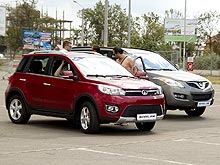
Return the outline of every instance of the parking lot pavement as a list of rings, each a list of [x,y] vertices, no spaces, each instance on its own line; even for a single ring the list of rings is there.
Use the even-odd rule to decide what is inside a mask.
[[[86,164],[107,165],[117,164],[124,165],[142,164],[161,165],[208,165],[206,164],[218,165],[220,161],[219,151],[220,151],[220,97],[220,85],[215,85],[215,101],[213,106],[208,107],[202,117],[196,118],[190,118],[184,112],[176,111],[168,111],[166,118],[158,122],[152,132],[139,132],[133,124],[122,127],[111,124],[102,126],[100,134],[90,135],[84,134],[78,129],[72,128],[65,119],[61,119],[50,117],[32,116],[29,123],[25,125],[20,125],[12,124],[8,118],[4,103],[4,91],[7,84],[7,80],[0,80],[0,156],[1,164],[8,165],[14,164],[19,165],[41,164],[48,165],[73,164],[88,165]]]

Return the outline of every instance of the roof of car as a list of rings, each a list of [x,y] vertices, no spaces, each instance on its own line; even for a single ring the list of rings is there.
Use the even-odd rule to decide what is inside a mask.
[[[78,46],[76,47],[72,47],[71,51],[74,51],[77,50],[75,51],[80,50],[80,51],[87,50],[92,50],[92,46]],[[107,50],[111,49],[112,51],[113,47],[100,47],[101,50]]]
[[[35,51],[31,52],[28,54],[24,54],[24,56],[34,56],[32,55],[36,56],[35,55],[37,56],[41,54],[42,55],[55,55],[68,56],[69,58],[81,56],[82,58],[82,56],[85,57],[91,57],[91,55],[95,57],[95,56],[100,57],[104,57],[100,54],[92,51],[74,52],[75,51],[71,52],[71,51],[66,54],[63,53],[59,51],[49,50],[47,51]]]
[[[144,50],[146,49],[132,48],[122,48],[123,50],[129,53],[131,52],[134,53],[146,53],[147,52],[151,53],[154,51]]]
[[[92,50],[92,47],[90,46],[79,46],[77,47],[72,47],[71,51],[88,51]],[[153,52],[151,51],[139,48],[134,48],[122,47],[123,50],[128,51],[137,52],[141,52],[146,51],[144,52],[148,51],[146,52]],[[100,47],[101,50],[108,50],[112,51],[113,47]]]

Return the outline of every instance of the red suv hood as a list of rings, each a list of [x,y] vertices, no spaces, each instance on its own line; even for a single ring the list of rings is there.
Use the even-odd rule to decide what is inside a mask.
[[[110,86],[114,85],[121,88],[126,89],[142,89],[157,88],[157,85],[152,82],[151,82],[147,80],[140,79],[124,78],[90,78],[90,80],[92,80],[96,81],[96,83],[100,82],[107,85],[112,85]]]

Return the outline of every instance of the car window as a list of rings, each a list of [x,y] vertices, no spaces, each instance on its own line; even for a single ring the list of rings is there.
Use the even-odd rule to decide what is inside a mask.
[[[128,76],[132,76],[130,77],[134,76],[123,67],[119,64],[117,63],[113,60],[112,59],[101,56],[99,58],[90,56],[92,57],[85,57],[87,58],[81,57],[76,57],[71,60],[74,62],[74,63],[85,76],[91,75],[95,75],[100,76],[98,75],[106,76],[119,75]]]
[[[176,68],[167,60],[162,57],[158,54],[152,52],[142,51],[140,52],[130,52],[128,53],[131,57],[136,58],[140,56],[141,56],[144,62],[145,66],[146,69],[149,70],[177,70],[177,68]]]
[[[27,57],[23,57],[18,66],[16,72],[24,72],[25,67],[26,67],[29,60],[29,58]]]
[[[103,50],[101,49],[100,53],[105,56],[110,58],[114,59],[114,55],[112,50]]]
[[[30,73],[41,74],[45,74],[45,69],[49,59],[49,56],[34,56],[31,61],[27,72]]]
[[[137,70],[142,71],[146,71],[144,67],[144,65],[142,61],[142,58],[140,57],[138,57],[134,59],[134,62],[133,67],[137,67]]]
[[[73,69],[70,63],[68,62],[64,59],[57,57],[53,60],[50,72],[50,75],[59,77],[66,76],[72,76],[73,74]],[[62,64],[63,61],[63,66]]]

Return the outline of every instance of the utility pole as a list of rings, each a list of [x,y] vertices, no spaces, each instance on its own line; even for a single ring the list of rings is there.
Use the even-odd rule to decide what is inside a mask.
[[[81,41],[81,46],[84,46],[84,8],[82,8],[82,31],[81,38],[82,36]]]
[[[129,0],[129,4],[128,13],[128,47],[130,47],[130,40],[131,36],[130,38],[131,31],[130,33],[131,29],[130,27],[131,21],[131,0]]]
[[[108,4],[109,6],[108,0],[105,0],[105,7],[104,22],[104,47],[107,47],[108,37]]]
[[[83,13],[81,14],[82,20],[82,24],[81,37],[81,46],[84,46],[84,7],[79,3],[75,0],[73,0],[73,3],[77,3],[82,9],[81,11]]]
[[[186,40],[185,42],[186,38],[186,5],[187,7],[186,3],[187,5],[187,0],[185,0],[185,4],[184,17],[184,36],[183,51],[183,69],[185,72],[186,66]]]

